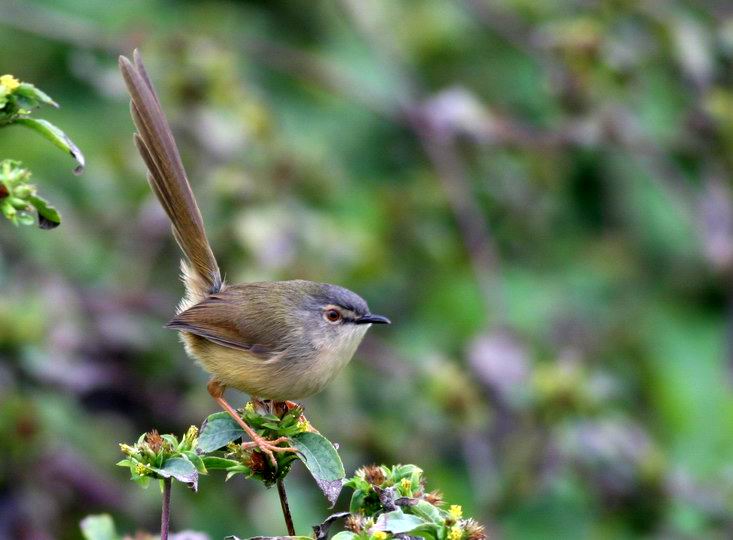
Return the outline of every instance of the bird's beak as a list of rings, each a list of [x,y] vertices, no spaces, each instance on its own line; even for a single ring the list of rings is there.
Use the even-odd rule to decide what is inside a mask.
[[[391,321],[386,317],[379,315],[371,314],[367,314],[353,321],[357,324],[391,324]]]

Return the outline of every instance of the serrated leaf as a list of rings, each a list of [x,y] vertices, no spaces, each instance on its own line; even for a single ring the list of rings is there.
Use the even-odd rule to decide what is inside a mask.
[[[56,146],[72,156],[77,161],[77,166],[74,170],[74,174],[82,174],[85,164],[85,159],[82,153],[69,137],[60,129],[51,123],[45,120],[32,118],[18,118],[14,123],[20,124],[32,129],[51,142]]]
[[[165,461],[162,467],[158,468],[152,468],[152,470],[162,477],[167,478],[171,477],[189,486],[193,491],[197,491],[198,483],[198,472],[193,464],[189,460],[182,457],[174,457]]]
[[[342,462],[336,450],[331,442],[320,434],[312,432],[304,432],[291,437],[291,445],[299,450],[298,456],[305,465],[333,507],[343,486],[345,474]]]
[[[243,430],[231,417],[227,412],[211,414],[204,422],[201,428],[198,440],[197,449],[198,453],[205,453],[217,450],[225,446],[229,443],[241,437],[245,434]]]
[[[424,519],[415,515],[405,514],[402,510],[398,509],[393,511],[382,514],[378,517],[374,527],[377,530],[390,532],[394,534],[398,534],[410,532],[416,528],[426,524]]]
[[[119,538],[117,534],[113,520],[111,516],[107,514],[91,515],[81,520],[80,525],[82,534],[85,540],[116,540]]]

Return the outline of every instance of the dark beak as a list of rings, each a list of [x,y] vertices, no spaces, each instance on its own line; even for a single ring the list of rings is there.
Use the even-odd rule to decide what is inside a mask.
[[[367,314],[355,320],[355,324],[391,324],[391,321],[387,318],[383,316],[379,315],[371,314]]]

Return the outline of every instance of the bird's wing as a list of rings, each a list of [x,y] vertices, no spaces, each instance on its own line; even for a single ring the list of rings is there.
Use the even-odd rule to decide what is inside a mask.
[[[276,321],[272,321],[272,328],[263,328],[261,324],[248,324],[247,318],[243,317],[241,305],[236,296],[232,297],[226,290],[219,293],[211,295],[201,302],[180,313],[165,326],[169,328],[199,336],[219,345],[248,352],[248,353],[264,360],[270,359],[282,350],[282,343],[278,336],[280,328]],[[261,322],[267,322],[267,317],[262,317]]]

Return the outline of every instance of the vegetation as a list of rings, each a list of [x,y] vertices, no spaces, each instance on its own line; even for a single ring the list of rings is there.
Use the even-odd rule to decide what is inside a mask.
[[[64,107],[40,109],[85,151],[88,169],[79,178],[68,174],[68,158],[25,129],[0,128],[0,158],[21,161],[65,220],[52,232],[0,223],[0,521],[0,538],[79,538],[79,522],[90,514],[110,513],[118,531],[159,530],[161,493],[132,487],[116,446],[152,429],[177,434],[216,411],[200,369],[187,360],[174,334],[162,328],[183,292],[176,278],[179,255],[167,222],[149,192],[132,140],[127,99],[116,68],[116,56],[140,46],[173,124],[221,266],[231,281],[301,277],[346,285],[395,323],[379,335],[369,335],[355,359],[323,393],[303,403],[309,419],[338,448],[347,478],[367,463],[416,463],[452,504],[485,525],[488,538],[725,538],[733,526],[731,350],[733,242],[733,82],[733,17],[724,2],[557,2],[546,0],[204,2],[35,0],[4,6],[0,20],[0,70],[49,92]],[[238,473],[224,485],[225,472],[198,475],[198,493],[174,486],[171,529],[203,531],[211,538],[284,533],[278,493]],[[286,482],[297,534],[305,535],[331,511],[306,469],[294,461]],[[337,521],[333,532],[376,533]],[[215,457],[244,462],[224,445]],[[340,496],[332,512],[348,511],[348,497]],[[240,407],[247,398],[232,392],[226,397]]]
[[[75,173],[81,173],[84,166],[84,156],[68,137],[57,127],[45,120],[30,117],[31,112],[42,104],[59,107],[49,96],[31,84],[19,81],[10,74],[0,76],[0,128],[18,124],[32,129],[74,158],[78,164]],[[0,212],[15,225],[30,225],[38,221],[38,225],[44,230],[59,226],[61,218],[56,209],[45,200],[38,196],[36,186],[29,184],[31,173],[18,162],[9,159],[0,160]]]

